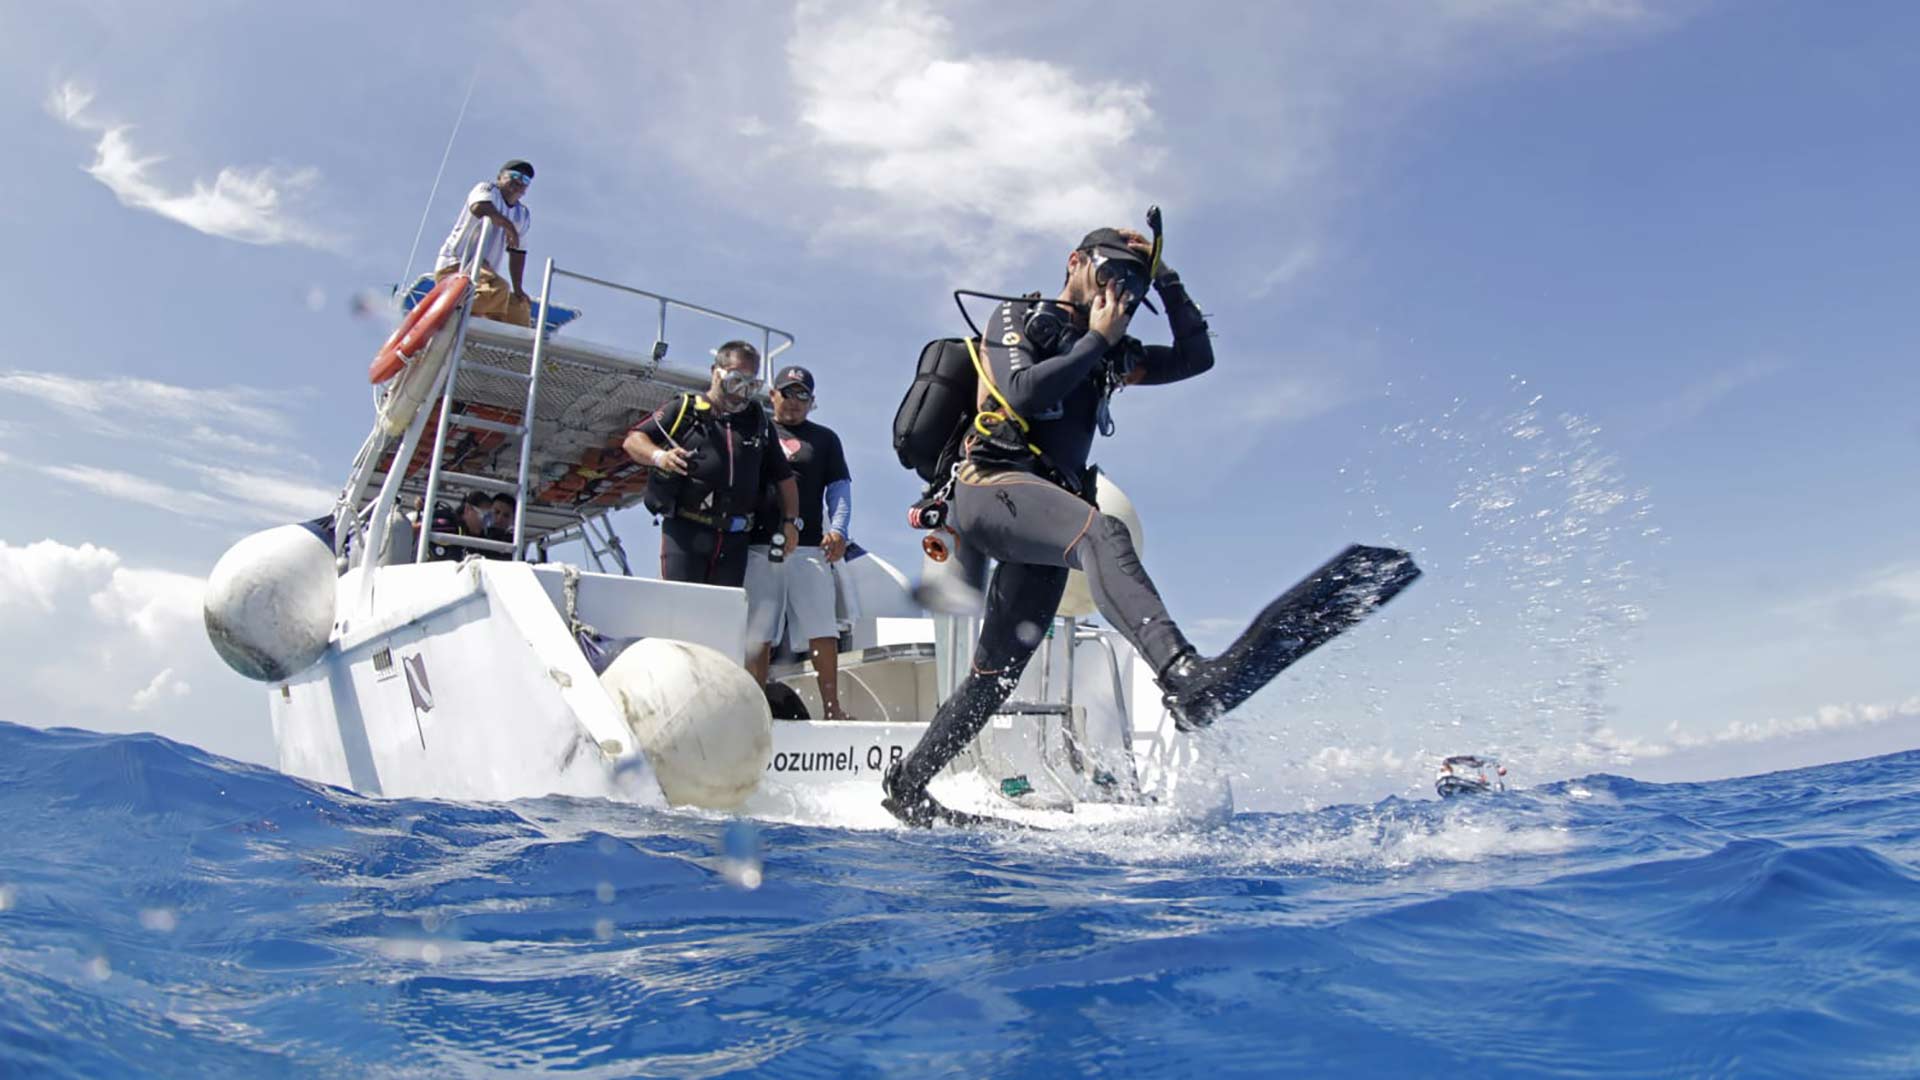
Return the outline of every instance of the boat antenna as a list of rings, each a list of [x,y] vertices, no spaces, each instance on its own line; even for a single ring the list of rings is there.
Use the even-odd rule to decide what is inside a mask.
[[[456,139],[478,80],[479,66],[477,61],[472,72],[466,92],[449,135],[445,149],[420,219],[398,291],[401,296],[410,287],[413,266],[431,209],[450,157]]]

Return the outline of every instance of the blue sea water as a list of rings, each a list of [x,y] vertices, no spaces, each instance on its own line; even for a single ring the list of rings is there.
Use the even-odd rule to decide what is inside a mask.
[[[537,1068],[593,1076],[1204,1076],[1337,1075],[1807,1076],[1920,1074],[1920,752],[1716,783],[1653,785],[1601,774],[1483,801],[1399,800],[1296,814],[1248,814],[1190,833],[981,834],[758,826],[568,799],[497,805],[361,800],[162,739],[0,727],[0,1076],[442,1076]],[[758,844],[763,881],[747,889],[728,845]]]

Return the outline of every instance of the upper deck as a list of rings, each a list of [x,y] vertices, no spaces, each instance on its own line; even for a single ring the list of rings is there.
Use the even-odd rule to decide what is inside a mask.
[[[579,536],[593,518],[640,502],[649,472],[620,449],[631,426],[680,393],[707,389],[709,350],[730,336],[752,341],[762,349],[764,368],[794,343],[791,335],[770,326],[654,293],[559,269],[548,261],[541,292],[552,298],[556,281],[570,280],[636,298],[651,308],[652,336],[634,349],[549,330],[538,337],[531,329],[459,314],[441,330],[456,346],[434,391],[402,436],[384,430],[377,422],[343,494],[338,522],[368,526],[381,501],[390,501],[430,522],[434,505],[455,505],[470,490],[513,495],[518,503],[517,542],[446,538],[456,545],[508,555]],[[392,476],[394,459],[403,454],[409,464],[397,479]],[[669,330],[685,339],[670,349]]]

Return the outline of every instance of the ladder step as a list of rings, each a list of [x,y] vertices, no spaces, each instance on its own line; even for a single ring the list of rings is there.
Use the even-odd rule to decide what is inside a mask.
[[[515,481],[502,480],[491,477],[447,471],[441,471],[440,476],[442,481],[479,489],[498,492],[518,496],[519,487]]]
[[[514,553],[513,543],[451,533],[435,531],[430,534],[431,542],[452,546],[456,546],[496,552],[510,555]]]
[[[472,362],[462,363],[460,369],[462,373],[473,372],[527,381],[531,379],[530,374],[503,368],[496,366]]]
[[[995,716],[1021,716],[1068,715],[1070,711],[1069,706],[1063,704],[1026,702],[1013,701],[1005,703],[995,712]]]
[[[513,424],[457,413],[452,416],[450,422],[455,426],[488,431],[502,434],[518,436],[526,434],[524,425]]]

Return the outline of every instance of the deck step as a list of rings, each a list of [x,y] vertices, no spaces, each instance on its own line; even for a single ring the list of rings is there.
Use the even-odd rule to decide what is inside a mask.
[[[512,555],[515,549],[513,543],[451,533],[435,531],[429,535],[432,542],[449,546],[463,547]]]
[[[525,435],[524,425],[501,422],[456,412],[449,422],[454,426],[487,431],[514,436]]]
[[[518,496],[518,489],[517,481],[504,480],[486,476],[448,471],[442,471],[439,476],[443,482],[449,482],[473,488]]]

